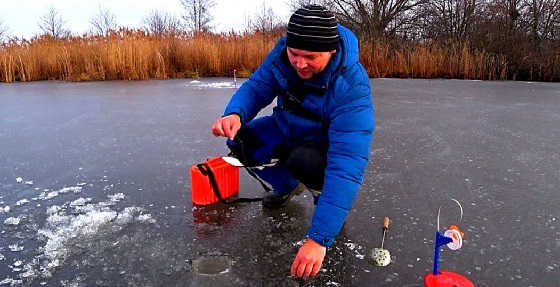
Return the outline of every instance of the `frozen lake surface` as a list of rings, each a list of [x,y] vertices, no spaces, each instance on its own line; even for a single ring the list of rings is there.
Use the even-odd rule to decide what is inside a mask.
[[[193,80],[75,83],[47,82],[0,84],[0,286],[423,286],[423,275],[431,271],[437,209],[442,205],[441,228],[457,223],[467,235],[462,249],[454,251],[442,247],[441,269],[462,273],[479,286],[556,286],[560,280],[560,84],[548,83],[373,79],[377,127],[364,183],[349,218],[334,246],[328,250],[323,269],[314,280],[291,280],[288,271],[314,211],[310,194],[299,196],[283,210],[264,210],[259,203],[197,208],[190,203],[189,165],[226,152],[224,141],[213,137],[208,129],[236,88],[229,78]],[[387,215],[393,220],[384,247],[390,250],[393,262],[388,267],[375,267],[368,262],[368,252],[381,244],[381,221]],[[261,196],[261,187],[241,171],[241,196]],[[463,221],[458,222],[459,210],[450,198],[458,199],[464,207]]]

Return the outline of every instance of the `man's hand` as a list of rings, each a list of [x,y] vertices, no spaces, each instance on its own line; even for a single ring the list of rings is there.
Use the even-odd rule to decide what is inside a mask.
[[[233,139],[241,126],[241,120],[239,115],[235,114],[233,114],[223,117],[217,119],[212,126],[212,133],[216,136],[222,136],[230,138],[228,139]]]
[[[319,271],[323,261],[326,254],[326,247],[323,246],[311,239],[307,239],[303,245],[301,246],[291,267],[291,275],[295,277],[306,277],[315,276]]]

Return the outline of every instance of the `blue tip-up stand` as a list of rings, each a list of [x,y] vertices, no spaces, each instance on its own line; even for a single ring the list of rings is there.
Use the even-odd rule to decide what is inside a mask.
[[[439,263],[440,251],[440,247],[449,243],[453,241],[453,239],[445,236],[443,235],[438,231],[436,231],[435,241],[434,256],[434,261],[433,274],[438,276],[439,272]]]

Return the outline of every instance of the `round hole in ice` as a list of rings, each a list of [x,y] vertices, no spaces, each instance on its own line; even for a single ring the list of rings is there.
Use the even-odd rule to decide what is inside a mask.
[[[196,274],[203,275],[218,275],[228,273],[230,270],[232,265],[232,261],[229,257],[225,256],[201,256],[193,261],[193,268]]]

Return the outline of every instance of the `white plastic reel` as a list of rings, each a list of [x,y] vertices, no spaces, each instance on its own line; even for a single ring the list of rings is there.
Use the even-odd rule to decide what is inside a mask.
[[[457,250],[461,248],[462,246],[462,240],[463,242],[461,235],[459,231],[453,229],[449,229],[445,231],[444,236],[452,239],[453,241],[447,244],[447,247],[452,250]]]

